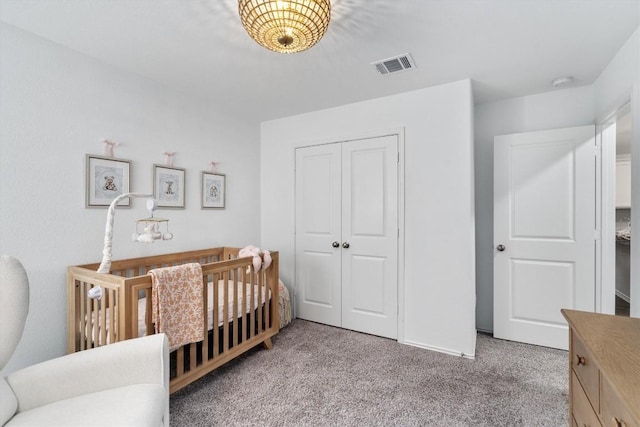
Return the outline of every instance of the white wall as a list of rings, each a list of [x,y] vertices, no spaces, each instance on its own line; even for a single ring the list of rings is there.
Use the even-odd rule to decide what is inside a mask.
[[[261,142],[262,225],[262,246],[280,250],[280,275],[289,286],[294,287],[294,148],[319,142],[340,141],[356,135],[403,127],[405,131],[405,202],[404,328],[398,333],[407,343],[453,353],[475,355],[474,215],[473,196],[473,108],[469,80],[262,123]]]
[[[494,254],[493,229],[493,145],[495,136],[499,135],[584,125],[592,123],[594,116],[594,100],[592,86],[560,90],[536,95],[508,99],[475,106],[475,164],[476,196],[475,208],[476,212],[476,259],[477,313],[476,322],[478,330],[493,331],[493,258]]]
[[[245,123],[213,112],[211,106],[172,91],[151,81],[123,71],[5,24],[0,24],[0,205],[0,252],[18,257],[27,269],[31,285],[30,310],[23,337],[5,372],[64,354],[66,337],[66,266],[98,261],[101,257],[106,209],[85,209],[85,153],[103,153],[102,139],[109,138],[122,143],[116,150],[116,156],[132,160],[132,191],[152,192],[152,164],[164,162],[163,150],[178,151],[173,165],[186,168],[186,210],[158,210],[155,215],[169,218],[175,240],[148,245],[130,242],[135,219],[147,216],[144,201],[135,199],[132,209],[117,209],[114,259],[226,245],[259,244],[259,129],[257,124]],[[208,161],[221,160],[220,171],[227,174],[227,209],[218,211],[200,209],[200,172],[209,168]]]
[[[632,211],[632,230],[640,230],[640,185],[633,185],[640,182],[640,26],[626,42],[594,83],[596,118],[601,121],[608,114],[620,107],[623,102],[631,98],[632,102]],[[631,244],[631,316],[640,317],[640,244]],[[638,233],[634,234],[636,241]]]

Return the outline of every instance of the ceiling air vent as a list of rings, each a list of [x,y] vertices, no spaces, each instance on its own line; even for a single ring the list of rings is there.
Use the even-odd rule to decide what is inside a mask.
[[[385,75],[398,72],[411,70],[416,68],[415,63],[409,53],[398,56],[378,61],[372,63],[380,74]]]

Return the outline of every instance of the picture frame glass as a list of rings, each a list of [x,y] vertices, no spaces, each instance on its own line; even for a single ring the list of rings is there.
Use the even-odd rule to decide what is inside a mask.
[[[165,208],[185,208],[185,169],[158,165],[154,165],[154,197],[158,203],[158,207]]]
[[[226,177],[224,174],[220,174],[207,172],[202,172],[202,192],[201,196],[203,209],[222,209],[225,207],[226,189]]]
[[[130,161],[127,160],[91,155],[86,155],[86,207],[108,207],[115,198],[123,194],[130,192]],[[118,207],[130,207],[130,199],[126,198],[118,203]]]

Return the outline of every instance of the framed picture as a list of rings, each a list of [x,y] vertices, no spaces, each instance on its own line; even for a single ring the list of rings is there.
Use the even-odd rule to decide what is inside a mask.
[[[153,165],[154,197],[156,200],[159,208],[170,208],[183,209],[185,206],[185,169],[161,165]]]
[[[126,160],[87,154],[86,157],[86,207],[108,207],[117,196],[130,192],[130,161]],[[130,199],[126,198],[117,204],[120,207],[130,207]]]
[[[221,209],[225,208],[225,202],[226,192],[225,188],[226,180],[226,176],[222,174],[207,172],[202,172],[202,182],[201,191],[202,209]]]

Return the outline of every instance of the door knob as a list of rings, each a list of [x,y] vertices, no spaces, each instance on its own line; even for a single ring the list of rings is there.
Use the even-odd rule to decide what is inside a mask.
[[[350,246],[351,245],[347,242],[344,242],[342,245],[343,248],[348,249]]]
[[[332,243],[332,247],[334,248],[338,248],[340,246],[339,242],[335,241]]]
[[[507,248],[504,245],[500,244],[497,246],[497,250],[502,252],[503,251]]]

